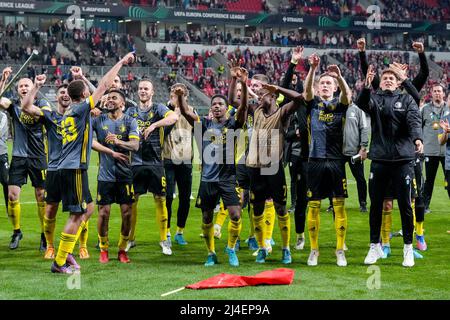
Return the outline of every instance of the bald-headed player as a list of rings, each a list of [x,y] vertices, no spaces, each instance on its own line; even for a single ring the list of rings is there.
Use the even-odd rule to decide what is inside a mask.
[[[135,246],[135,230],[137,215],[137,208],[139,196],[148,192],[153,193],[156,209],[156,217],[159,228],[160,238],[160,244],[163,254],[168,255],[172,254],[170,244],[167,239],[168,221],[168,214],[166,204],[166,181],[162,157],[162,146],[164,139],[164,127],[172,125],[178,120],[178,115],[164,105],[153,102],[154,91],[152,82],[146,79],[140,81],[138,87],[139,105],[128,109],[126,114],[137,120],[140,137],[140,141],[139,150],[132,154],[133,183],[135,194],[135,202],[133,203],[131,228],[127,251],[131,248]]]
[[[23,113],[21,105],[23,100],[33,86],[33,81],[27,78],[23,78],[18,81],[17,88],[18,96],[11,99],[3,97],[0,102],[0,107],[7,110],[11,116],[14,135],[13,146],[13,156],[10,164],[8,194],[8,213],[13,225],[13,233],[9,247],[12,249],[18,248],[19,242],[23,236],[20,227],[20,220],[21,212],[20,199],[21,187],[27,183],[27,177],[29,176],[35,191],[35,196],[37,203],[41,229],[41,236],[40,251],[46,250],[46,243],[44,233],[44,225],[43,220],[45,212],[44,192],[45,182],[45,172],[47,168],[47,162],[45,142],[45,136],[42,123],[33,117]],[[40,108],[49,106],[46,100],[37,99],[33,104]]]

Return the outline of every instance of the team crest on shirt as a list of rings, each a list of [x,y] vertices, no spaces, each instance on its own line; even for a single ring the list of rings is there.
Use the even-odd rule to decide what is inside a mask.
[[[148,119],[152,119],[154,115],[153,112],[149,112],[148,117]]]
[[[81,206],[83,210],[86,210],[87,206],[87,205],[86,201],[83,201]]]
[[[107,130],[109,129],[107,125],[105,125],[101,128],[105,131],[109,131]]]
[[[329,110],[334,111],[336,110],[337,106],[333,104],[329,104],[327,107]]]
[[[122,125],[119,127],[120,132],[122,132],[122,133],[126,131],[126,126],[124,124],[120,124]]]
[[[402,103],[401,102],[397,102],[394,104],[394,108],[396,109],[400,109],[402,107]]]

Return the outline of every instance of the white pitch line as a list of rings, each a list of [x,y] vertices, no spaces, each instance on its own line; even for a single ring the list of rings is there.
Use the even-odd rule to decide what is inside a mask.
[[[181,287],[181,288],[176,289],[166,293],[162,294],[161,293],[161,297],[163,297],[176,293],[185,289],[185,287]]]

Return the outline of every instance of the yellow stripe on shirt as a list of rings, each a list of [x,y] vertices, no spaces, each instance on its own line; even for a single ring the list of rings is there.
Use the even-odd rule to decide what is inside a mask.
[[[89,135],[89,123],[86,123],[86,127],[84,132],[83,139],[82,151],[81,158],[81,163],[84,164],[87,162],[87,147]]]
[[[92,96],[89,96],[89,101],[91,110],[95,108],[95,104]]]

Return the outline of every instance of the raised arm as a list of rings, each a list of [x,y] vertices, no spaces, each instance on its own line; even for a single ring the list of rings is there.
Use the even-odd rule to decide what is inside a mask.
[[[292,50],[292,55],[290,63],[288,68],[285,74],[283,82],[281,86],[281,87],[285,88],[289,88],[293,77],[294,71],[298,63],[302,58],[304,49],[302,46],[298,46]]]
[[[72,75],[72,78],[82,80],[88,87],[91,94],[96,90],[96,88],[85,76],[82,72],[81,68],[76,66],[72,66],[70,70]]]
[[[364,77],[366,77],[368,71],[369,65],[367,60],[366,51],[366,43],[365,38],[361,38],[357,40],[357,46],[359,53],[360,64],[362,73],[363,73]],[[375,90],[379,88],[380,80],[378,74],[375,74],[375,76],[373,80],[372,86]]]
[[[236,115],[236,119],[237,127],[241,128],[246,122],[247,121],[248,109],[248,89],[247,85],[248,75],[248,71],[245,69],[241,68],[240,74],[241,90],[241,96],[239,108],[237,110]]]
[[[8,67],[3,70],[2,75],[0,82],[0,92],[4,92],[3,91],[12,72],[12,68]],[[1,97],[0,102],[0,108],[7,110],[11,104],[11,100],[7,98],[3,97]]]
[[[424,47],[423,43],[419,42],[413,42],[412,46],[419,56],[420,66],[420,68],[419,72],[416,76],[412,81],[412,83],[417,90],[419,93],[426,83],[429,76],[429,68],[426,56],[424,52]]]
[[[110,85],[119,72],[121,68],[125,65],[133,63],[134,59],[134,55],[133,53],[129,53],[123,58],[104,75],[100,82],[98,86],[92,94],[93,101],[95,106],[97,103],[108,89],[109,89]]]
[[[355,102],[356,106],[368,114],[372,113],[371,112],[371,90],[372,82],[375,76],[374,66],[370,65],[365,80],[364,87]]]
[[[12,71],[11,67],[8,67],[3,70],[1,79],[0,80],[0,92],[3,92],[4,89],[10,76],[12,72]]]
[[[178,99],[178,104],[180,108],[181,113],[186,119],[190,124],[193,128],[194,127],[194,123],[199,121],[199,117],[197,114],[190,110],[184,98],[185,90],[180,86],[175,89],[174,92]]]
[[[236,93],[236,86],[238,79],[240,75],[241,69],[237,60],[236,59],[232,59],[229,63],[230,73],[231,78],[230,81],[228,93],[228,100],[230,104],[231,105],[235,108],[239,108],[240,102],[237,98]]]
[[[278,95],[281,94],[291,101],[285,105],[281,109],[281,117],[283,122],[287,121],[290,115],[296,111],[300,107],[305,105],[305,100],[303,94],[298,92],[277,86],[268,84],[263,84],[263,88],[269,91],[270,93]]]
[[[347,83],[343,77],[339,68],[337,65],[329,65],[327,69],[327,74],[336,79],[341,92],[340,95],[340,103],[345,104],[343,105],[348,105],[351,103],[352,95],[351,89],[349,87]]]
[[[407,75],[408,65],[404,64],[396,63],[394,63],[389,65],[389,69],[393,71],[401,83],[406,92],[412,97],[418,106],[420,105],[420,95],[417,89],[413,84],[408,78]]]
[[[23,111],[23,112],[36,118],[38,118],[43,115],[42,110],[38,107],[33,104],[40,89],[45,83],[46,81],[46,76],[44,75],[39,75],[35,77],[34,85],[33,87],[23,99],[21,102],[21,107]]]
[[[316,54],[312,54],[308,59],[309,65],[310,63],[310,68],[307,76],[305,80],[305,86],[303,94],[305,101],[309,101],[313,100],[314,96],[314,89],[315,73],[320,63],[320,57]]]

